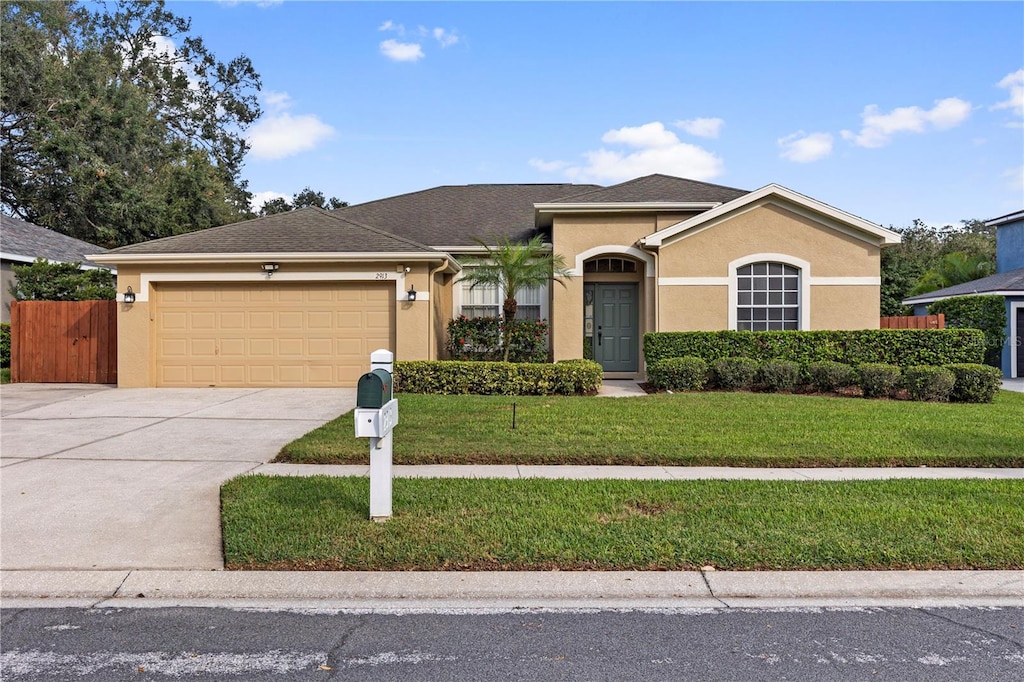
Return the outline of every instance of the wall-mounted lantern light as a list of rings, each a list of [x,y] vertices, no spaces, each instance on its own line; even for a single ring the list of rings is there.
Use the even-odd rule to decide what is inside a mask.
[[[270,278],[279,268],[279,263],[262,263],[262,268],[268,278]]]
[[[123,295],[123,302],[126,304],[132,304],[136,301],[136,296],[131,286],[128,286],[126,291]]]
[[[410,289],[407,293],[407,300],[410,302],[414,302],[417,297],[417,293],[411,284]]]

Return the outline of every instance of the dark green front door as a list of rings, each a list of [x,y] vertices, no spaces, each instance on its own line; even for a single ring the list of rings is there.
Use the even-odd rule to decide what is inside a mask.
[[[601,364],[605,372],[636,372],[638,368],[638,288],[636,284],[594,284],[594,333],[592,339],[595,360]]]

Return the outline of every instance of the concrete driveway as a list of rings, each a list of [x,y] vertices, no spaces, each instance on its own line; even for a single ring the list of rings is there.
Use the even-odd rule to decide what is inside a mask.
[[[0,569],[215,569],[223,567],[219,514],[219,484],[272,459],[284,444],[354,407],[355,389],[120,389],[97,385],[9,384],[0,388]]]

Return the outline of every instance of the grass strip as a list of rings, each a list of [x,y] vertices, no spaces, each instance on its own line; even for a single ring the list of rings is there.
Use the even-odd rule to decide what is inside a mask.
[[[893,480],[852,482],[560,480],[522,479],[395,479],[394,484],[394,518],[385,523],[368,522],[369,479],[365,478],[243,476],[225,483],[221,492],[225,558],[228,569],[307,570],[679,570],[709,566],[733,570],[862,569],[1019,569],[1024,567],[1024,482],[1011,480]]]
[[[397,464],[578,464],[806,467],[863,466],[1024,467],[1024,394],[1001,391],[992,404],[949,404],[772,394],[711,392],[616,399],[585,397],[531,397],[399,395],[400,422],[395,431],[394,454]],[[363,464],[368,463],[368,443],[353,436],[353,415],[349,412],[285,446],[276,462]],[[512,429],[513,402],[516,406],[516,429]]]

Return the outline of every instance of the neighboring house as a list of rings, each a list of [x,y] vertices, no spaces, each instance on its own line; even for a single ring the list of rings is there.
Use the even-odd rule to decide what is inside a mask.
[[[609,377],[643,377],[642,336],[647,331],[742,329],[850,329],[879,327],[880,248],[900,241],[897,233],[775,184],[752,192],[662,175],[651,175],[610,187],[562,184],[444,186],[330,211],[310,208],[120,248],[101,255],[99,261],[117,265],[119,299],[130,285],[137,299],[119,313],[119,380],[123,386],[191,386],[352,385],[368,367],[368,353],[379,347],[391,349],[399,360],[443,358],[446,323],[455,315],[499,315],[502,292],[465,286],[460,280],[463,263],[486,252],[478,240],[491,244],[543,235],[575,275],[564,284],[518,293],[520,316],[550,320],[552,353],[555,360],[583,357],[585,338]]]
[[[996,227],[996,257],[997,263],[996,274],[905,299],[902,304],[914,306],[915,314],[927,314],[927,306],[935,301],[959,296],[992,295],[1003,296],[1005,300],[1007,320],[1006,336],[1008,341],[1003,348],[1001,367],[1006,378],[1024,378],[1024,210],[1016,212],[987,221],[986,225]]]
[[[16,279],[13,270],[14,265],[30,264],[40,257],[52,262],[81,262],[83,270],[101,267],[106,267],[90,260],[86,255],[102,253],[104,249],[95,245],[25,221],[15,217],[0,215],[0,286],[2,286],[2,322],[10,322],[10,306],[14,298],[10,290]]]

